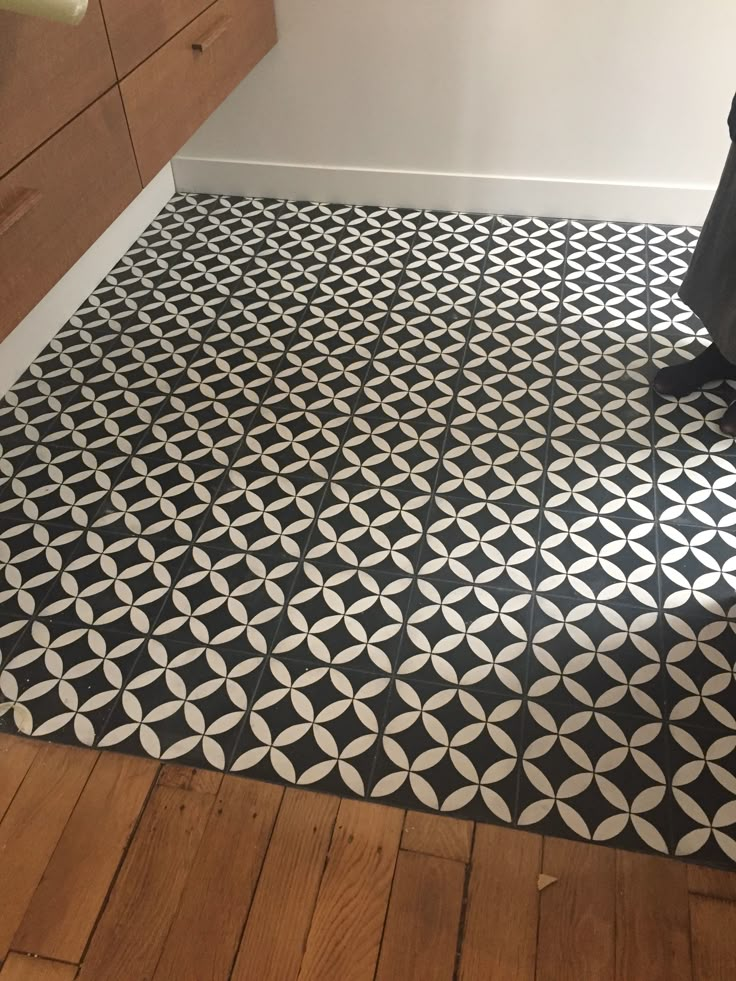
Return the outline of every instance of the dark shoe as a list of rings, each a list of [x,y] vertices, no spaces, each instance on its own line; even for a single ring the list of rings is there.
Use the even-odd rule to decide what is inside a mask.
[[[720,421],[720,429],[727,435],[736,438],[736,400],[730,404]]]
[[[727,379],[736,379],[736,366],[727,360],[720,352],[715,345],[711,345],[693,359],[684,363],[663,368],[656,375],[652,385],[658,394],[677,398],[686,396],[712,382]]]

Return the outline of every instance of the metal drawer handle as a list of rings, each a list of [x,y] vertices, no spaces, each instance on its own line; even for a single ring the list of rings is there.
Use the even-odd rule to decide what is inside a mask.
[[[228,15],[219,19],[202,38],[192,43],[192,49],[197,52],[203,53],[208,49],[225,33],[229,26],[231,19]]]
[[[17,188],[10,193],[0,206],[0,236],[4,235],[26,216],[38,203],[42,196],[40,190],[27,188]]]

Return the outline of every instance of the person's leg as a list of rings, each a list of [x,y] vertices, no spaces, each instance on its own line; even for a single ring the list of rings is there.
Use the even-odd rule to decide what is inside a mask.
[[[736,366],[723,356],[713,342],[692,360],[660,369],[654,378],[653,387],[658,394],[679,398],[695,392],[711,382],[729,379],[736,380]]]
[[[699,389],[711,382],[736,379],[736,232],[736,143],[733,143],[718,187],[679,291],[681,300],[692,311],[707,330],[713,343],[691,361],[661,369],[654,378],[653,387],[659,394],[681,397]],[[730,405],[723,419],[724,432],[736,431],[736,407]]]
[[[725,434],[736,438],[736,400],[729,405],[729,406],[720,421],[720,428]]]

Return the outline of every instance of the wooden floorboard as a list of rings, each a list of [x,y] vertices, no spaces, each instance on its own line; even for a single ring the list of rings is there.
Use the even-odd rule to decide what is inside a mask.
[[[225,981],[229,978],[283,793],[282,788],[235,777],[226,777],[210,813],[195,860],[170,930],[153,981]],[[211,948],[201,940],[203,912],[216,929],[217,944]]]
[[[253,977],[263,981],[292,981],[297,978],[331,840],[339,803],[337,798],[303,791],[287,790],[279,812],[248,919],[232,977],[234,981],[250,981]]]
[[[466,872],[465,864],[429,855],[401,850],[398,859],[388,909],[377,974],[377,981],[417,978],[423,981],[452,981],[454,971]]]
[[[734,981],[736,977],[736,874],[584,843],[545,838],[526,832],[333,797],[175,765],[0,736],[0,981],[371,981],[477,981]],[[539,873],[555,880],[540,891]]]
[[[79,963],[131,835],[157,774],[158,766],[152,761],[112,754],[104,754],[99,757],[72,813],[12,943],[14,950],[34,953],[54,960]]]
[[[88,949],[79,975],[80,981],[129,981],[152,978],[177,909],[216,797],[208,792],[181,789],[161,783],[154,790]]]
[[[649,981],[690,981],[692,974],[690,958],[689,905],[686,865],[662,858],[616,851],[616,975],[617,981],[645,978]]]
[[[732,901],[736,903],[736,872],[721,871],[706,867],[688,865],[688,888],[690,893],[703,895]]]
[[[0,981],[74,981],[77,971],[77,966],[34,957],[24,954],[11,953],[0,971]]]
[[[53,853],[96,760],[96,753],[54,745],[44,745],[35,757],[0,823],[0,961],[6,957],[14,936]]]
[[[466,863],[469,861],[472,842],[473,823],[469,821],[454,819],[446,816],[411,811],[406,814],[401,843],[403,849]]]
[[[29,741],[22,740],[6,735],[0,735],[0,819],[1,821],[35,758],[40,746]]]
[[[583,843],[554,839],[545,839],[542,860],[542,872],[558,880],[540,893],[540,918],[537,951],[536,981],[558,981],[564,977],[613,981],[615,974],[615,946],[616,864],[614,851]]]
[[[368,807],[361,802],[343,801],[340,806],[326,867],[314,912],[299,976],[302,981],[370,981],[374,977],[393,874],[399,846],[404,815],[402,811],[378,805]]]
[[[736,904],[726,901],[699,895],[692,895],[690,902],[690,912],[692,927],[692,945],[693,977],[694,981],[734,981],[736,977]]]
[[[459,975],[461,981],[534,981],[539,900],[537,878],[541,869],[542,837],[530,833],[487,825],[477,825],[475,834]]]

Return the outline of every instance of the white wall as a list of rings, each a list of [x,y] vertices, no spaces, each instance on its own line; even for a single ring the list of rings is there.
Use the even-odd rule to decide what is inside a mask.
[[[345,192],[411,195],[412,182],[400,173],[444,175],[422,184],[423,194],[451,194],[452,175],[473,175],[468,193],[540,205],[538,179],[550,184],[541,198],[583,210],[587,207],[661,207],[688,212],[705,207],[728,148],[725,120],[736,83],[736,4],[731,0],[482,0],[276,0],[280,43],[186,145],[174,170],[180,187],[264,192],[267,184],[272,193],[338,187]],[[220,168],[220,178],[235,186],[217,188],[215,170],[188,164],[186,158],[249,162],[257,167]],[[329,171],[320,184],[319,167]]]

